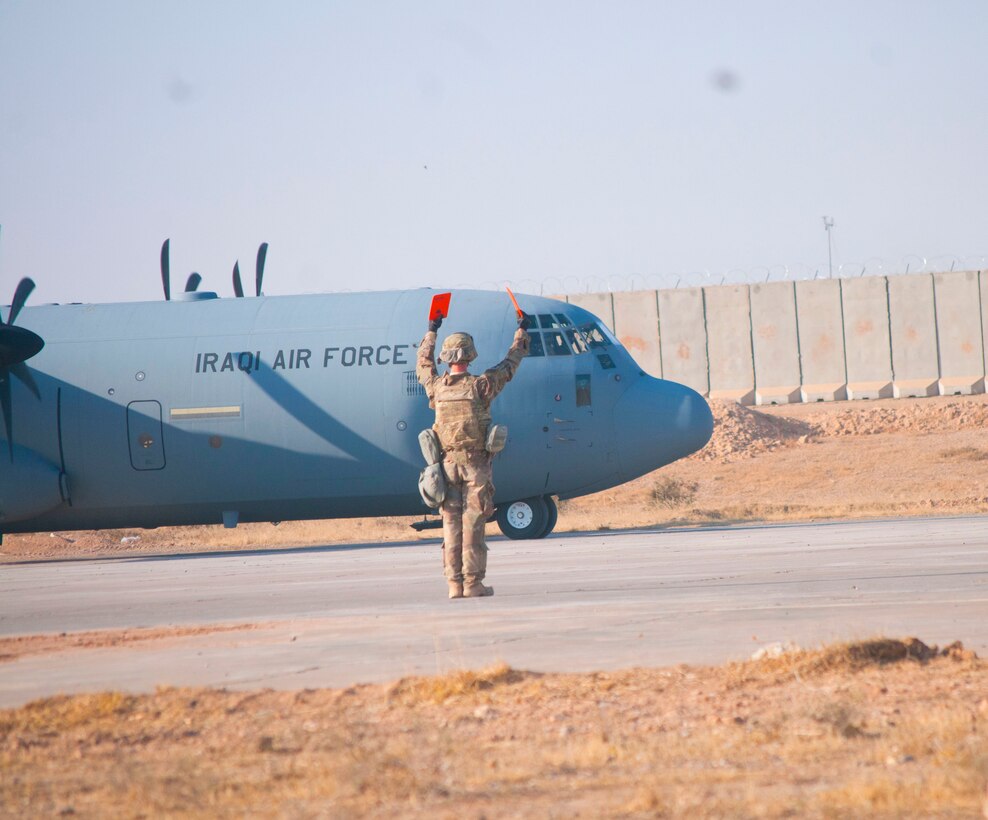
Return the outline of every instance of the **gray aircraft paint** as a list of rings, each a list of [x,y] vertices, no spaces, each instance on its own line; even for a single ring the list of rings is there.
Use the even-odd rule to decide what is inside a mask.
[[[415,484],[422,465],[416,433],[432,424],[433,414],[414,376],[416,352],[434,290],[412,291],[223,299],[200,294],[169,302],[26,307],[17,322],[45,339],[45,348],[27,362],[41,393],[40,402],[16,381],[12,385],[14,460],[0,458],[0,532],[221,523],[224,511],[236,511],[239,522],[426,513]],[[493,407],[494,419],[510,428],[508,447],[494,462],[498,503],[547,494],[571,497],[614,486],[695,451],[708,441],[713,424],[707,403],[692,389],[645,375],[622,346],[610,339],[608,348],[571,355],[528,357]],[[473,333],[480,355],[474,373],[496,364],[508,348],[517,321],[506,294],[456,290],[439,339],[459,328]],[[576,325],[600,321],[579,307],[543,297],[519,296],[527,314],[562,314]],[[604,368],[597,353],[610,355],[614,367]]]

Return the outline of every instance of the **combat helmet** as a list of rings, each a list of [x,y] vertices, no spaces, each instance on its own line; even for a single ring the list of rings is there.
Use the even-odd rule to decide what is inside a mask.
[[[472,336],[464,332],[456,332],[447,336],[443,343],[440,355],[440,361],[450,364],[463,362],[468,363],[477,358],[477,353]]]

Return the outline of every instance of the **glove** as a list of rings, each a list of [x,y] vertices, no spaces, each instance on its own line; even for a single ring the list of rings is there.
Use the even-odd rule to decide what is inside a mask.
[[[441,316],[434,319],[430,320],[429,325],[429,330],[433,332],[437,332],[441,326],[442,322],[442,318]]]

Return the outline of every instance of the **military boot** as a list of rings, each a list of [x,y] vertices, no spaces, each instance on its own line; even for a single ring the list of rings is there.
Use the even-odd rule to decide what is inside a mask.
[[[464,585],[463,590],[463,597],[467,598],[480,597],[488,597],[494,595],[494,587],[486,586],[479,580],[467,580]]]
[[[456,599],[464,597],[464,587],[463,582],[451,579],[448,579],[448,595],[449,599]]]

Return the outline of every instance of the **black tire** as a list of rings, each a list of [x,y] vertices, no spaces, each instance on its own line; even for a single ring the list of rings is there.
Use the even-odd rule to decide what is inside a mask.
[[[546,525],[543,531],[538,537],[543,538],[547,537],[554,529],[558,520],[558,508],[556,502],[552,497],[547,495],[543,497],[547,507],[547,518]]]
[[[497,513],[497,523],[503,534],[514,540],[536,539],[544,536],[549,515],[548,505],[543,497],[533,497],[499,506]]]

